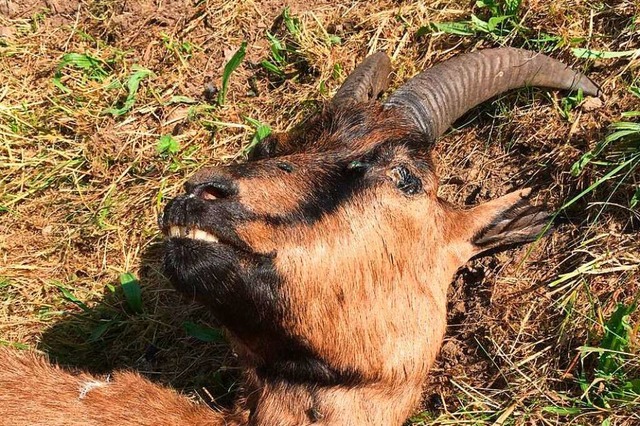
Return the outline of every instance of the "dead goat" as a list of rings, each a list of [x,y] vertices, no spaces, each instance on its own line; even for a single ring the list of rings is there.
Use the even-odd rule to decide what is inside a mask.
[[[509,47],[468,53],[434,66],[410,80],[380,105],[375,99],[387,88],[391,62],[383,52],[368,57],[349,77],[325,110],[288,134],[275,135],[258,144],[247,163],[202,169],[187,182],[184,194],[169,202],[159,223],[167,239],[165,270],[177,289],[207,306],[228,332],[232,345],[245,369],[244,396],[238,407],[249,414],[246,420],[218,414],[209,424],[290,425],[400,425],[417,409],[429,370],[446,331],[446,290],[456,270],[475,255],[496,247],[532,241],[545,227],[550,217],[543,209],[529,204],[527,188],[467,210],[457,209],[437,197],[438,179],[429,153],[443,132],[470,108],[507,90],[528,85],[583,91],[586,95],[598,95],[599,90],[589,79],[544,55]],[[109,405],[88,405],[85,398],[86,409],[125,410],[122,398],[114,398]],[[160,411],[146,409],[130,416],[159,416]],[[48,382],[47,371],[35,370],[24,375],[41,374]],[[6,373],[1,372],[0,385],[6,390]],[[17,390],[12,398],[34,392]],[[0,418],[6,418],[7,409],[0,405]],[[57,410],[57,404],[40,410]]]

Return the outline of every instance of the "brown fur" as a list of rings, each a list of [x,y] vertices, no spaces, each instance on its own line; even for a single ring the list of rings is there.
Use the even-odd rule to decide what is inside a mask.
[[[134,372],[119,372],[107,377],[95,377],[82,372],[75,374],[51,364],[41,356],[0,348],[0,425],[23,426],[46,425],[54,426],[131,425],[141,426],[148,425],[191,425],[230,426],[244,424],[243,415],[217,412],[202,404],[197,404],[173,391],[154,384]]]

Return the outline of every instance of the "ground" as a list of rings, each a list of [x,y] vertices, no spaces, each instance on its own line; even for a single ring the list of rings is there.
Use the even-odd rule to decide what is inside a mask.
[[[449,330],[420,411],[410,424],[581,425],[640,425],[640,315],[633,308],[640,294],[639,127],[629,123],[624,138],[609,137],[607,146],[600,149],[616,122],[633,122],[639,101],[640,13],[633,1],[591,2],[495,1],[369,2],[324,1],[260,2],[246,1],[0,0],[0,344],[43,351],[62,364],[103,374],[114,368],[136,369],[156,381],[181,389],[212,405],[227,405],[236,389],[237,369],[213,318],[195,304],[176,295],[162,274],[156,217],[168,199],[180,192],[183,181],[203,165],[241,161],[261,122],[274,131],[285,131],[327,102],[350,70],[369,53],[382,49],[394,59],[393,88],[422,69],[454,55],[476,49],[506,45],[543,51],[587,73],[603,90],[600,100],[535,88],[519,90],[470,111],[439,143],[434,154],[441,178],[441,196],[458,205],[473,205],[527,185],[538,189],[536,199],[559,213],[555,232],[530,245],[474,260],[458,274],[450,290]],[[230,76],[224,102],[218,102],[224,68],[246,40],[246,57]]]

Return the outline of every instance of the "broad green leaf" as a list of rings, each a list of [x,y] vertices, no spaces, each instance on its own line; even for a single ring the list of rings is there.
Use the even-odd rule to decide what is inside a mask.
[[[488,20],[487,25],[488,30],[492,32],[496,30],[498,26],[508,19],[512,17],[511,16],[505,15],[504,16],[492,17]]]
[[[471,14],[471,24],[472,22],[474,28],[480,31],[485,32],[490,32],[489,27],[487,22],[482,20],[475,15]]]
[[[142,313],[143,309],[141,289],[138,281],[133,274],[129,273],[122,273],[120,276],[120,281],[126,301],[128,305],[132,312],[137,313]]]
[[[58,71],[67,66],[72,66],[76,68],[84,70],[85,72],[90,78],[101,81],[109,74],[104,68],[105,63],[100,59],[87,54],[72,53],[68,53],[63,56],[61,61],[57,68]]]
[[[157,152],[161,155],[174,155],[179,152],[180,147],[178,143],[171,135],[167,134],[162,136],[161,136],[159,140],[156,148]]]
[[[629,322],[629,315],[635,311],[637,305],[633,304],[628,306],[619,303],[616,310],[605,324],[605,334],[602,341],[599,346],[602,348],[612,351],[621,352],[626,350],[629,345],[629,333],[631,329]],[[619,368],[619,361],[615,354],[606,350],[600,356],[598,365],[598,369],[606,374],[612,373]]]
[[[184,330],[188,335],[197,339],[204,342],[219,342],[221,343],[226,341],[224,335],[220,330],[211,328],[207,326],[194,323],[193,322],[185,321],[182,325]]]

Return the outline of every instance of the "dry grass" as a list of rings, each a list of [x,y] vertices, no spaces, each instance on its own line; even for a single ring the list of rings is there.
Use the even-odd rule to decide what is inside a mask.
[[[514,30],[503,36],[458,36],[435,32],[417,37],[418,28],[430,22],[460,21],[483,11],[469,2],[435,1],[424,4],[390,2],[238,2],[173,0],[168,2],[108,0],[50,1],[0,1],[0,343],[40,349],[64,363],[101,372],[116,367],[135,368],[155,379],[200,394],[206,401],[227,402],[237,376],[224,343],[199,341],[198,333],[185,331],[184,323],[215,325],[206,312],[173,293],[160,271],[156,217],[166,199],[179,192],[183,180],[203,165],[238,160],[255,131],[244,117],[256,119],[278,131],[286,130],[330,98],[346,74],[365,54],[381,49],[393,56],[396,85],[426,66],[470,49],[502,45],[555,48],[551,54],[587,71],[604,88],[603,106],[573,108],[571,122],[561,116],[562,94],[526,89],[472,111],[440,144],[436,153],[443,183],[442,195],[456,203],[470,204],[504,194],[509,188],[530,185],[541,187],[540,198],[558,208],[611,170],[607,165],[590,164],[578,178],[570,174],[571,165],[607,135],[607,126],[639,103],[628,88],[638,85],[638,58],[578,60],[569,52],[572,46],[613,52],[639,48],[639,6],[627,0],[608,5],[578,0],[552,3],[532,0],[521,7],[518,22],[529,30]],[[631,314],[631,342],[617,375],[603,379],[596,371],[599,355],[577,348],[601,346],[606,324],[619,303],[629,305],[640,295],[640,214],[628,205],[640,177],[637,169],[623,171],[562,212],[566,220],[556,233],[534,245],[475,261],[459,275],[451,290],[450,331],[425,397],[425,412],[416,417],[414,424],[573,424],[640,425],[639,396],[620,401],[606,393],[640,378],[638,312]],[[232,76],[225,106],[219,108],[205,98],[204,87],[219,86],[224,65],[244,39],[248,42],[246,60]],[[270,56],[267,30],[296,47],[285,70],[291,77],[281,81],[258,64]],[[143,313],[134,313],[121,292],[118,276],[126,271],[136,274],[142,286]],[[129,92],[126,84],[139,67],[152,71],[141,82],[130,110],[117,118],[104,111],[122,106]],[[278,18],[286,4],[300,21],[300,35],[292,37]],[[156,148],[162,135],[171,135],[180,145],[176,155],[160,155]],[[63,62],[69,52],[94,58],[82,68]],[[555,36],[554,42],[536,43],[531,40],[542,33]]]

